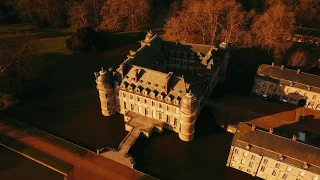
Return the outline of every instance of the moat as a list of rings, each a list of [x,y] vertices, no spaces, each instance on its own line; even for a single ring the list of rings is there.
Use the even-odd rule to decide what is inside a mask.
[[[50,88],[51,93],[38,94],[37,97],[33,97],[7,112],[9,116],[74,143],[96,152],[96,149],[105,147],[116,148],[127,134],[122,115],[118,114],[111,117],[106,117],[101,114],[100,103],[94,80],[93,72],[102,67],[117,66],[117,61],[121,61],[124,56],[119,56],[118,53],[110,51],[104,54],[98,54],[98,59],[76,56],[59,66],[50,76]],[[215,121],[214,116],[209,108],[204,108],[201,113],[196,123],[195,137],[193,141],[187,143],[180,140],[176,133],[165,130],[162,134],[154,133],[149,139],[141,137],[137,140],[134,146],[130,149],[129,154],[135,159],[136,169],[161,179],[205,179],[209,177],[216,179],[258,179],[231,168],[226,167],[226,164],[231,142],[233,135],[222,129]],[[228,73],[227,78],[232,83],[219,84],[214,93],[215,98],[222,96],[222,93],[246,92],[250,91],[251,85],[256,66],[252,66],[250,71],[246,70],[247,75],[243,75],[243,72]],[[123,52],[136,48],[136,44],[123,48]],[[243,82],[241,87],[237,82]],[[234,81],[234,77],[239,78]]]

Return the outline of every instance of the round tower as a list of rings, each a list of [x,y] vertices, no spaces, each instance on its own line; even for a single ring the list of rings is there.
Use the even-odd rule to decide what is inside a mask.
[[[114,90],[112,86],[112,74],[109,70],[107,71],[102,68],[101,69],[99,72],[95,72],[95,74],[97,86],[96,86],[99,92],[99,96],[101,105],[102,114],[105,116],[109,116],[113,115],[116,111],[116,104],[114,94]]]
[[[190,92],[189,92],[182,98],[181,103],[181,116],[180,123],[179,138],[184,141],[190,141],[194,138],[195,126],[195,121],[196,121],[199,109],[199,104],[197,98]]]

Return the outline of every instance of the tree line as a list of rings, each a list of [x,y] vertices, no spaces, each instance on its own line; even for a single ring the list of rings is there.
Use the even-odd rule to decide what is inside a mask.
[[[294,32],[294,26],[303,26],[315,28],[319,28],[320,16],[320,0],[168,0],[164,1],[158,0],[69,0],[5,0],[6,4],[14,8],[22,21],[30,22],[37,27],[55,27],[70,26],[75,30],[84,27],[92,27],[98,30],[106,30],[110,31],[125,30],[134,31],[140,29],[156,18],[155,16],[157,11],[166,11],[170,14],[166,17],[166,22],[164,26],[167,38],[173,40],[177,39],[192,42],[207,44],[213,44],[219,41],[227,41],[237,46],[244,46],[248,47],[259,46],[273,53],[276,58],[280,58],[283,53],[291,46],[289,42],[283,41],[283,36]]]

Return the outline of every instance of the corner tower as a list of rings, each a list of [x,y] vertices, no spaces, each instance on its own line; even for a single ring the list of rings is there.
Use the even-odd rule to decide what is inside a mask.
[[[199,110],[199,104],[197,98],[190,92],[189,92],[182,98],[181,103],[181,116],[180,123],[179,138],[184,141],[190,141],[194,138],[195,126],[195,121],[196,121]]]
[[[97,86],[96,86],[99,92],[99,96],[101,105],[102,114],[105,116],[109,116],[113,115],[116,111],[116,104],[114,94],[114,90],[112,86],[112,74],[109,70],[107,71],[102,68],[100,68],[102,69],[98,72],[93,73],[95,74]]]

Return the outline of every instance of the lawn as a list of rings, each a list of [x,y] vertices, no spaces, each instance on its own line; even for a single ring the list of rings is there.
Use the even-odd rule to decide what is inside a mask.
[[[48,66],[50,67],[53,66],[62,61],[68,56],[72,54],[72,53],[66,46],[66,41],[69,37],[67,36],[65,37],[48,38],[40,39],[38,48],[37,48],[35,57],[40,58],[42,58],[43,62]]]
[[[44,28],[38,29],[33,26],[30,24],[13,24],[11,25],[1,25],[0,28],[0,35],[11,34],[57,34],[70,33],[72,29],[68,28]]]

